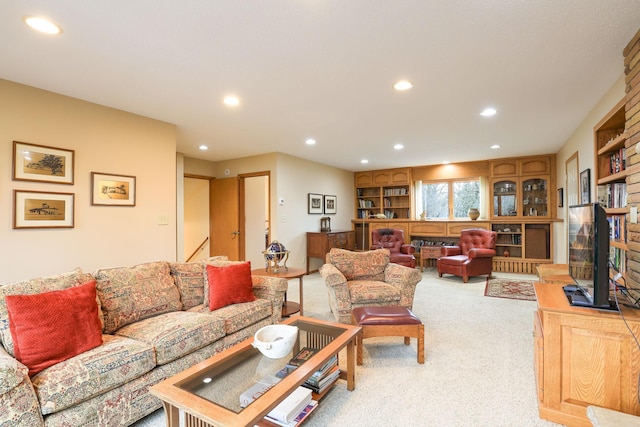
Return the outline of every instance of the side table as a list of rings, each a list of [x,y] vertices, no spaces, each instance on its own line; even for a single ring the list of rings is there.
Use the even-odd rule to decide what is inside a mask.
[[[289,268],[286,270],[282,267],[278,273],[269,272],[264,268],[260,269],[251,270],[253,275],[283,278],[288,280],[298,278],[299,280],[299,291],[300,301],[299,303],[288,301],[285,292],[285,300],[282,309],[282,316],[287,317],[299,311],[301,316],[303,313],[303,277],[306,273],[304,269],[296,268]]]
[[[420,251],[420,267],[421,273],[424,269],[425,260],[432,259],[438,259],[441,255],[441,246],[433,246],[427,245],[425,246],[421,246]]]

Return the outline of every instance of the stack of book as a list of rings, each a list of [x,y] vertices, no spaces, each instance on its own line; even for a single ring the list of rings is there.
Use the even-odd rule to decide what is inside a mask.
[[[303,387],[298,387],[269,413],[264,418],[268,421],[285,427],[294,426],[298,424],[314,409],[317,404],[312,398],[311,391]]]
[[[303,386],[310,389],[316,393],[321,394],[338,379],[340,372],[338,365],[338,360],[337,355],[334,355],[303,384]],[[311,357],[320,350],[308,347],[304,347],[298,354],[291,359],[283,369],[276,374],[276,377],[283,378],[302,364],[311,358]]]

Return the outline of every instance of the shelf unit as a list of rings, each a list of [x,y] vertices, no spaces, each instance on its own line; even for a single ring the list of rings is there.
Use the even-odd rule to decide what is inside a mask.
[[[626,234],[628,216],[626,178],[628,174],[637,172],[637,166],[627,166],[627,160],[626,149],[627,133],[625,129],[625,99],[623,99],[594,127],[595,177],[597,186],[596,199],[606,210],[611,229],[610,244],[610,258],[616,270],[621,273],[626,281],[626,265],[628,248]]]
[[[397,169],[361,172],[355,173],[356,199],[356,207],[355,218],[360,219],[367,219],[382,214],[387,219],[411,219],[412,189],[409,168],[404,169]]]

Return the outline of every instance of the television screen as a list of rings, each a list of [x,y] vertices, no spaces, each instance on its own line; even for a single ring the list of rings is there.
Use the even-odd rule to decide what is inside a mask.
[[[608,263],[609,251],[609,226],[605,210],[598,203],[569,206],[568,233],[569,261],[569,273],[586,300],[581,302],[579,298],[571,302],[577,305],[593,306],[597,308],[609,308],[609,267]]]

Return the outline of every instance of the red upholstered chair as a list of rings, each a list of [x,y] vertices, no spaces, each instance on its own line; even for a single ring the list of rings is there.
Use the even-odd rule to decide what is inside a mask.
[[[371,250],[380,249],[388,249],[390,252],[390,262],[406,266],[414,269],[416,265],[415,255],[415,247],[410,244],[405,244],[403,230],[385,228],[372,231],[372,243],[370,247]]]
[[[475,276],[487,274],[489,278],[492,273],[492,259],[496,254],[495,248],[497,232],[481,229],[467,229],[461,231],[460,241],[458,246],[442,246],[442,255],[437,261],[438,274],[441,278],[443,273],[447,273],[462,277],[465,284],[470,276]]]

